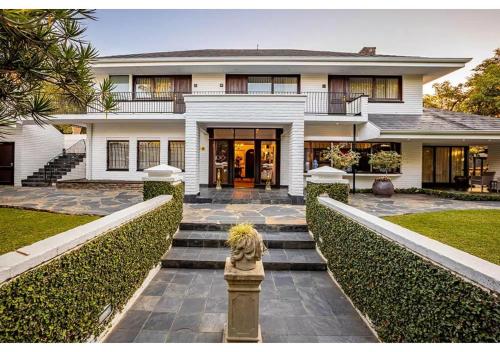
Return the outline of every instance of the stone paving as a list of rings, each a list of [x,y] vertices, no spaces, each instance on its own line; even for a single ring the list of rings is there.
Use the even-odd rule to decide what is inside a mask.
[[[262,188],[225,188],[218,190],[213,187],[200,187],[200,193],[199,197],[202,198],[211,199],[213,203],[224,204],[232,204],[236,203],[241,204],[291,204],[292,200],[288,195],[288,189],[286,188],[273,189],[269,192]]]
[[[136,191],[118,190],[111,190],[107,191],[80,189],[76,190],[72,189],[57,189],[54,187],[22,187],[0,186],[0,206],[11,206],[29,209],[43,210],[71,214],[108,215],[112,213],[138,203],[142,201],[142,194]]]
[[[350,196],[349,204],[376,216],[385,216],[424,212],[442,211],[449,210],[484,209],[500,208],[500,201],[465,201],[440,198],[422,194],[394,194],[391,198],[377,197],[372,194],[356,194]]]
[[[227,287],[223,277],[223,270],[161,269],[131,308],[108,335],[105,342],[222,342],[222,331],[227,318]],[[332,280],[326,272],[278,271],[266,271],[266,277],[262,284],[260,304],[260,322],[262,330],[263,342],[377,342],[377,340],[336,284]]]
[[[301,205],[294,205],[282,204],[278,205],[262,204],[184,204],[183,222],[192,223],[214,223],[218,224],[242,222],[249,222],[255,224],[270,224],[305,225],[305,206]]]

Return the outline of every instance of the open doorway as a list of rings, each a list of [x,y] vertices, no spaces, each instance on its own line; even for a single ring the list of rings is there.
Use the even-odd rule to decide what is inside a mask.
[[[254,187],[255,181],[255,142],[247,140],[245,141],[240,141],[236,140],[234,143],[234,188],[247,188]]]

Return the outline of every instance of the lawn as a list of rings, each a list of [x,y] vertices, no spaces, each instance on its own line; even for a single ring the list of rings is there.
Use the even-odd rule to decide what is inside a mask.
[[[482,210],[459,210],[421,213],[383,217],[387,220],[449,245],[496,264],[500,266],[500,210],[496,209],[486,209]]]
[[[0,208],[0,255],[20,248],[51,236],[92,221],[99,218],[98,216],[76,215],[57,214],[53,213],[9,208]]]

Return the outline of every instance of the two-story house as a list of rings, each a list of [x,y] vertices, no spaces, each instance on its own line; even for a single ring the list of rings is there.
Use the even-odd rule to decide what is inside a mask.
[[[86,178],[90,180],[142,180],[146,168],[165,162],[184,170],[186,199],[198,196],[201,186],[213,187],[218,183],[228,187],[260,187],[268,176],[273,187],[286,187],[292,199],[300,200],[304,193],[305,174],[308,170],[329,163],[322,158],[322,151],[336,142],[361,152],[361,160],[356,169],[356,188],[370,188],[374,178],[382,172],[368,164],[370,154],[380,150],[396,150],[402,155],[402,167],[389,173],[396,188],[403,188],[454,184],[454,177],[469,174],[468,150],[471,145],[488,146],[489,168],[500,176],[500,120],[494,118],[426,110],[422,106],[422,88],[424,84],[463,67],[470,58],[436,58],[377,54],[374,48],[364,48],[358,53],[280,49],[248,50],[235,49],[175,51],[100,57],[93,65],[97,81],[109,77],[115,84],[115,95],[118,105],[116,112],[106,114],[90,108],[83,112],[63,111],[53,122],[87,126]]]

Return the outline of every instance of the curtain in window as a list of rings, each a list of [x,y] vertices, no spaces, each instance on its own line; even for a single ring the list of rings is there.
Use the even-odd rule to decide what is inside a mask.
[[[373,81],[371,77],[353,77],[349,78],[349,92],[352,94],[363,94],[368,95],[369,98],[373,97],[372,96],[372,89]]]
[[[272,77],[268,76],[249,76],[248,79],[248,92],[249,94],[256,93],[272,93]]]
[[[129,170],[129,141],[108,141],[107,148],[108,157],[107,158],[107,170]]]
[[[434,152],[432,147],[423,147],[422,171],[422,182],[425,183],[433,183],[434,181],[433,175],[434,165]]]
[[[137,170],[143,170],[160,164],[160,141],[138,141]]]
[[[296,94],[298,91],[298,78],[296,77],[276,76],[278,77],[274,77],[274,93],[287,93]]]
[[[447,147],[436,147],[436,161],[435,159],[436,171],[435,169],[436,176],[435,183],[450,183],[449,175],[450,167],[449,163],[450,159],[450,149]]]
[[[375,89],[376,99],[385,100],[383,99],[391,100],[395,100],[399,99],[399,80],[396,78],[376,78],[375,83]]]
[[[135,80],[135,98],[140,99],[150,99],[153,97],[154,87],[154,78],[146,77],[136,77]]]
[[[454,177],[457,176],[464,176],[465,162],[465,152],[464,147],[452,147],[452,151],[451,156],[452,160],[451,181],[454,181]]]
[[[184,170],[185,164],[185,142],[183,141],[170,141],[169,144],[169,165],[176,167],[182,170]]]

